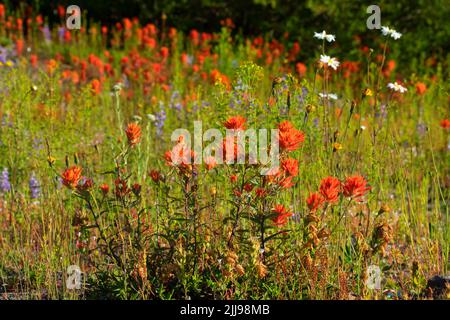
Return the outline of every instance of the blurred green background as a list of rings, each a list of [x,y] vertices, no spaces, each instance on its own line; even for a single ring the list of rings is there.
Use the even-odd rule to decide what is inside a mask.
[[[231,18],[236,26],[234,33],[246,35],[264,34],[280,38],[287,32],[289,36],[286,41],[299,40],[302,50],[302,58],[306,60],[317,50],[317,42],[311,41],[313,32],[325,30],[336,35],[339,57],[350,59],[358,53],[354,41],[354,35],[362,36],[363,44],[371,47],[376,44],[370,40],[380,38],[380,31],[367,29],[366,22],[369,15],[366,11],[369,5],[378,5],[381,9],[381,24],[390,26],[404,34],[401,39],[390,44],[392,51],[398,53],[395,57],[399,67],[411,69],[421,73],[432,72],[438,61],[444,63],[444,72],[448,66],[450,37],[450,0],[345,1],[325,0],[320,1],[308,0],[304,1],[290,0],[177,0],[114,0],[104,1],[82,0],[2,0],[10,8],[15,7],[25,11],[31,7],[42,12],[54,23],[58,18],[56,9],[59,4],[63,5],[78,4],[90,21],[100,21],[104,24],[110,25],[124,17],[138,17],[143,24],[150,21],[161,26],[163,14],[167,17],[166,24],[185,31],[193,29],[210,32],[220,30],[220,19]]]

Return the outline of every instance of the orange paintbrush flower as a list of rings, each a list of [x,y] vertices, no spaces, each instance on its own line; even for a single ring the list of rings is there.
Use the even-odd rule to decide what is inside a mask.
[[[240,116],[236,116],[234,117],[230,117],[224,124],[224,126],[228,129],[241,130],[245,130],[245,124],[246,120],[244,117]]]
[[[151,170],[149,173],[149,174],[151,178],[155,183],[159,182],[161,178],[161,173],[160,175],[159,171],[155,170]]]
[[[126,130],[126,135],[128,139],[128,142],[130,146],[133,146],[140,142],[141,133],[141,129],[139,125],[135,123],[129,123]]]
[[[305,137],[303,132],[294,128],[294,127],[291,123],[287,121],[283,121],[278,125],[279,133],[279,145],[281,150],[284,150],[289,152],[294,151],[300,147],[302,142],[304,141]]]
[[[450,120],[448,119],[444,119],[440,122],[440,126],[445,129],[449,129],[450,127]]]
[[[91,82],[91,89],[93,94],[97,95],[101,93],[101,84],[99,80],[97,79],[93,79]]]
[[[427,88],[425,84],[421,82],[417,82],[415,86],[417,94],[421,95],[425,94],[425,93],[427,90]]]
[[[81,178],[81,176],[82,168],[77,166],[72,166],[64,171],[61,176],[62,180],[62,183],[66,186],[70,188],[76,188]]]
[[[205,163],[207,170],[210,170],[214,168],[215,166],[216,168],[217,163],[215,158],[211,156],[210,156],[205,159]]]
[[[287,210],[283,205],[279,204],[275,206],[275,207],[272,211],[272,212],[277,214],[276,216],[272,218],[273,223],[278,227],[282,226],[288,222],[288,218],[292,216],[292,213]]]
[[[311,212],[315,212],[323,203],[325,200],[319,193],[315,192],[316,193],[311,193],[310,196],[306,199],[308,207]]]
[[[281,167],[287,175],[291,176],[293,177],[298,175],[298,160],[292,158],[288,158],[286,159],[281,161]]]
[[[104,195],[106,195],[109,191],[109,185],[105,183],[103,184],[102,184],[99,188]]]
[[[341,189],[341,184],[339,180],[337,178],[329,176],[329,177],[322,179],[319,190],[320,194],[324,197],[325,201],[329,202],[330,203],[335,203],[338,201],[340,189]]]
[[[360,201],[359,198],[363,197],[367,191],[371,189],[368,185],[367,187],[367,182],[363,177],[359,175],[354,175],[356,176],[347,177],[347,178],[343,186],[343,190],[344,196],[353,198],[358,200],[356,201]]]

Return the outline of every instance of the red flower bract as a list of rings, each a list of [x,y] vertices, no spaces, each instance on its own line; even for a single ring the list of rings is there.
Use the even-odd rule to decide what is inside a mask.
[[[322,179],[319,190],[320,194],[324,197],[324,200],[330,203],[334,203],[338,201],[340,189],[341,189],[341,184],[339,180],[337,178],[329,176],[329,177]]]
[[[62,183],[66,186],[70,188],[76,188],[81,178],[81,176],[82,168],[77,166],[72,166],[64,171],[62,174],[61,179],[62,177]]]
[[[446,119],[444,119],[440,122],[440,126],[445,129],[449,129],[450,127],[450,120]]]
[[[119,178],[118,178],[114,181],[115,187],[115,193],[117,197],[123,197],[127,195],[130,191],[129,187],[128,189],[127,181]]]
[[[139,125],[135,123],[129,123],[126,130],[126,135],[128,139],[128,142],[130,146],[134,146],[136,144],[140,141],[141,133],[141,129]]]
[[[244,117],[240,116],[236,116],[234,117],[230,117],[224,124],[224,126],[228,129],[241,130],[245,130],[245,124],[246,120]]]
[[[285,132],[289,131],[293,129],[295,129],[292,123],[288,121],[283,121],[278,125],[278,128],[281,132]]]
[[[279,145],[281,150],[284,150],[289,152],[294,151],[300,147],[302,142],[304,141],[305,137],[303,132],[294,128],[294,127],[291,123],[287,121],[283,121],[278,125],[279,133]]]
[[[109,191],[109,185],[105,183],[103,184],[99,187],[103,194],[106,195]]]
[[[349,197],[356,199],[360,198],[365,195],[366,191],[370,190],[370,186],[367,186],[367,182],[363,177],[359,175],[354,175],[356,176],[347,177],[347,178],[343,186],[343,190],[344,196]]]
[[[322,195],[316,192],[315,193],[311,193],[309,197],[308,197],[306,201],[309,209],[311,212],[315,212],[324,202],[325,200]]]
[[[159,182],[160,178],[161,180],[161,176],[159,172],[160,171],[155,170],[151,170],[149,174],[151,178],[155,183]]]
[[[275,225],[279,227],[282,226],[288,222],[288,218],[292,216],[292,213],[287,210],[283,205],[279,204],[275,206],[275,207],[272,211],[272,212],[277,214],[272,220]]]
[[[292,158],[288,158],[286,159],[281,161],[281,166],[285,173],[293,177],[298,175],[298,160]]]

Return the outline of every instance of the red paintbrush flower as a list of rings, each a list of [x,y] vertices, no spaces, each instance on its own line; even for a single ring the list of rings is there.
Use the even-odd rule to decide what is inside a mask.
[[[91,89],[93,94],[97,95],[101,93],[101,84],[99,80],[97,79],[93,79],[91,82]]]
[[[287,175],[291,176],[293,177],[298,175],[298,160],[292,158],[288,158],[286,159],[281,161],[281,167]]]
[[[241,130],[245,130],[245,124],[246,120],[244,117],[240,116],[236,116],[234,117],[230,117],[224,124],[224,126],[228,129]]]
[[[127,195],[130,191],[129,187],[128,189],[127,181],[119,178],[117,178],[114,183],[115,183],[115,193],[117,197],[123,197]]]
[[[265,190],[262,188],[256,188],[255,191],[256,196],[260,198],[261,198],[265,197],[267,193],[266,190]]]
[[[210,156],[205,159],[205,164],[208,171],[214,168],[215,166],[216,168],[217,163],[215,157]]]
[[[450,120],[446,119],[444,119],[440,122],[440,126],[445,129],[449,129],[450,127]]]
[[[161,177],[161,176],[159,172],[160,171],[155,170],[151,170],[149,174],[152,180],[156,183],[160,181]]]
[[[343,190],[344,196],[349,197],[356,199],[360,202],[359,198],[363,197],[367,191],[371,189],[368,185],[367,187],[367,182],[363,177],[359,175],[354,175],[356,176],[347,177],[347,178],[343,186]]]
[[[140,126],[135,123],[129,123],[126,130],[126,135],[128,139],[128,142],[130,146],[134,146],[136,144],[140,141],[141,134],[141,130]]]
[[[70,188],[76,188],[81,178],[81,176],[82,168],[77,166],[72,166],[64,171],[61,176],[62,180],[62,183],[66,186]]]
[[[311,212],[315,212],[324,202],[325,200],[322,195],[318,194],[320,193],[314,192],[316,193],[311,193],[309,197],[306,199],[308,207]]]
[[[285,132],[289,131],[293,129],[295,129],[292,123],[288,121],[283,121],[278,125],[278,128],[281,132]]]
[[[427,88],[425,84],[421,82],[417,82],[415,86],[417,94],[422,95],[426,94]]]
[[[302,142],[304,141],[305,137],[303,132],[299,130],[295,129],[291,123],[287,121],[283,121],[278,125],[279,133],[279,143],[280,149],[289,152],[294,151],[299,148]]]
[[[278,205],[277,204],[273,210],[272,208],[272,212],[277,214],[276,216],[272,218],[273,223],[278,227],[280,227],[287,223],[288,222],[288,218],[292,216],[292,213],[287,210],[283,205],[279,204]]]
[[[281,188],[286,189],[290,188],[290,187],[294,186],[294,183],[292,181],[293,177],[291,176],[284,178],[279,181],[278,184]]]
[[[105,183],[103,184],[102,184],[99,188],[104,195],[106,195],[109,191],[109,185]]]
[[[334,203],[338,201],[340,189],[341,189],[341,184],[339,180],[337,178],[329,176],[329,177],[322,179],[319,190],[320,194],[324,197],[324,200],[330,203]]]

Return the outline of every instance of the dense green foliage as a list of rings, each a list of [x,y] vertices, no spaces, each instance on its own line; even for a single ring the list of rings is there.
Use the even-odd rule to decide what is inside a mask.
[[[236,26],[235,32],[247,35],[265,34],[281,38],[287,31],[290,40],[300,40],[303,58],[309,58],[316,49],[308,40],[314,31],[331,30],[337,35],[341,48],[341,53],[347,53],[347,60],[355,56],[354,36],[359,35],[365,39],[379,36],[377,31],[366,29],[366,19],[370,16],[366,11],[368,6],[374,4],[381,8],[381,24],[391,26],[403,34],[401,49],[395,45],[392,49],[396,54],[395,58],[402,69],[413,70],[419,73],[425,72],[427,63],[434,67],[433,59],[441,60],[448,67],[449,55],[450,25],[447,21],[450,14],[450,6],[448,0],[430,0],[368,1],[301,0],[169,0],[119,0],[113,1],[69,0],[47,1],[43,0],[13,1],[4,1],[20,6],[25,10],[27,2],[55,19],[57,4],[67,5],[78,4],[82,10],[87,10],[87,17],[109,25],[125,17],[138,17],[142,22],[149,21],[175,26],[180,30],[219,31],[220,21],[226,18],[231,18]]]

